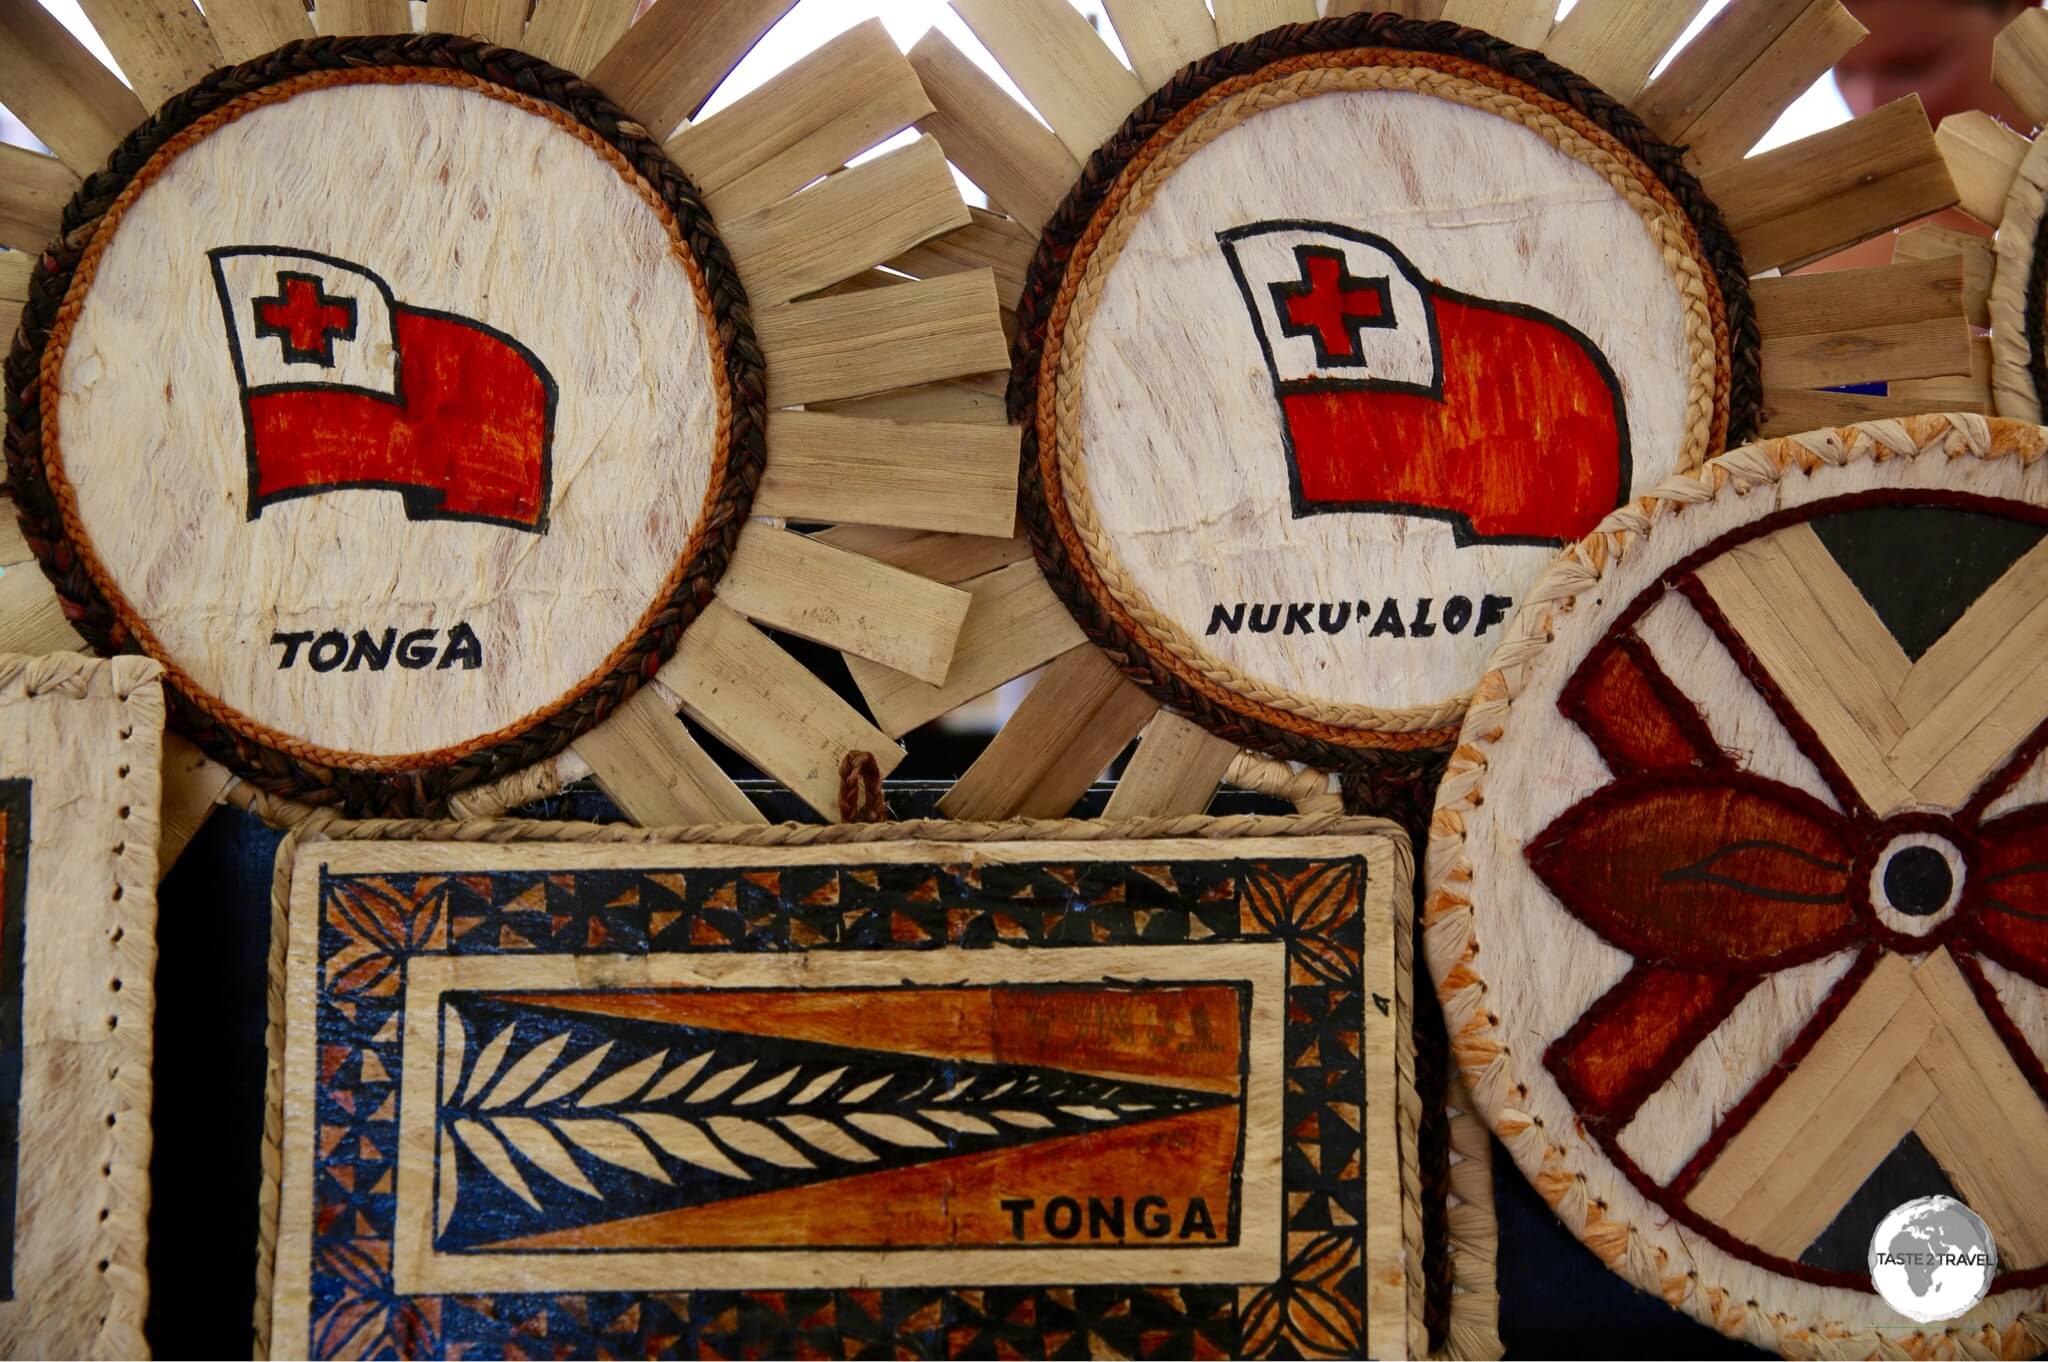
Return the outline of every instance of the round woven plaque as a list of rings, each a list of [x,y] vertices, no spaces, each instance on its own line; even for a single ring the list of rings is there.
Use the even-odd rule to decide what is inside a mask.
[[[66,209],[64,236],[42,255],[9,367],[7,459],[28,536],[81,635],[104,652],[144,652],[165,664],[176,722],[212,753],[274,792],[360,808],[428,808],[456,789],[531,765],[604,717],[672,652],[725,566],[761,472],[763,380],[744,295],[694,188],[637,125],[577,77],[519,53],[439,36],[305,42],[206,77],[130,136]]]
[[[1357,766],[1376,748],[1440,745],[1453,732],[1466,689],[1524,588],[1558,550],[1628,499],[1754,431],[1760,398],[1755,325],[1737,247],[1678,154],[1619,103],[1544,57],[1473,31],[1379,14],[1284,28],[1192,63],[1142,105],[1100,151],[1047,228],[1022,297],[1011,415],[1024,423],[1024,509],[1041,562],[1086,631],[1161,699],[1233,739],[1327,767]]]
[[[1612,514],[1531,588],[1481,680],[1439,796],[1428,854],[1425,940],[1458,1061],[1478,1106],[1561,1219],[1618,1273],[1718,1329],[1790,1355],[2037,1355],[2048,1283],[2048,764],[2048,461],[2048,430],[1955,415],[1824,431],[1737,449]],[[1873,1293],[1871,1254],[1914,1250],[1871,1238],[1894,1206],[1935,1193],[1961,1198],[1992,1227],[1997,1257],[1988,1297],[1962,1317],[1925,1331]]]

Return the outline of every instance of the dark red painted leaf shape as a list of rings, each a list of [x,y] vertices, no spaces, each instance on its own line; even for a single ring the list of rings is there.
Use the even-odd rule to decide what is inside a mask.
[[[1988,955],[2039,984],[2048,985],[2048,805],[2038,805],[1989,823],[1981,829],[1984,851],[1977,877],[1981,904],[1975,929]]]
[[[1642,1103],[1758,983],[1756,975],[1700,972],[1638,964],[1546,1051],[1545,1061],[1582,1118],[1607,1124],[1617,1130],[1626,1125]]]
[[[1848,827],[1840,815],[1800,791],[1743,773],[1655,772],[1617,780],[1569,809],[1530,843],[1524,852],[1536,873],[1567,908],[1609,942],[1643,959],[1708,969],[1775,969],[1834,950],[1856,933],[1848,892]]]

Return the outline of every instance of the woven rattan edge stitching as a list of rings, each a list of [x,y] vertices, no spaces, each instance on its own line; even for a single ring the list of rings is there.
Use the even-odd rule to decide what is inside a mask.
[[[1056,843],[1193,838],[1212,840],[1317,836],[1382,837],[1396,866],[1409,865],[1408,878],[1390,878],[1396,914],[1406,899],[1412,913],[1413,846],[1403,828],[1388,819],[1328,813],[1311,815],[1193,815],[1117,820],[1017,820],[975,823],[923,820],[895,823],[788,824],[734,824],[671,828],[518,820],[348,820],[329,815],[299,824],[281,842],[273,871],[265,1036],[266,1066],[253,1336],[255,1358],[271,1356],[272,1308],[281,1204],[285,1029],[285,986],[290,943],[289,898],[298,859],[309,846],[346,841],[443,842],[510,844],[779,847],[820,845],[845,846],[911,841],[958,844],[1016,841]]]
[[[238,734],[171,687],[168,694],[175,722],[207,751],[271,793],[342,805],[353,812],[421,812],[440,806],[455,790],[516,772],[559,752],[634,691],[679,642],[683,629],[701,611],[736,544],[765,460],[765,381],[744,288],[693,187],[637,124],[580,79],[525,54],[447,34],[301,40],[241,66],[220,69],[168,103],[128,137],[64,210],[64,233],[39,259],[14,350],[7,360],[7,456],[25,534],[87,640],[108,653],[139,650],[56,527],[62,523],[52,490],[42,478],[40,405],[29,394],[70,276],[105,206],[147,165],[156,147],[229,100],[303,74],[388,66],[423,66],[463,73],[505,90],[513,102],[536,101],[552,106],[610,146],[675,216],[680,241],[702,273],[709,295],[711,350],[727,372],[718,396],[729,412],[724,477],[714,477],[692,545],[679,560],[673,587],[644,614],[626,645],[560,702],[528,716],[437,770],[363,770],[300,757]],[[60,246],[71,264],[58,264]]]

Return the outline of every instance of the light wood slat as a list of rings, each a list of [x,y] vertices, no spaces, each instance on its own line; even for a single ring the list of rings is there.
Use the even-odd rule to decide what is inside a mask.
[[[506,46],[518,46],[523,36],[528,6],[527,0],[427,0],[426,31],[455,33]]]
[[[21,302],[0,298],[0,343],[11,344],[11,339],[16,331],[23,306]]]
[[[1964,804],[1996,770],[2007,762],[2030,733],[2048,717],[2048,610],[2029,617],[2023,631],[2032,648],[2001,648],[1985,666],[2010,666],[2016,679],[1997,700],[1978,712],[1966,713],[1961,721],[1975,724],[1958,737],[1945,709],[1939,706],[1922,726],[1934,734],[1948,727],[1950,733],[1928,745],[1940,751],[1935,763],[1912,783],[1915,796],[1923,803],[1952,810]],[[1894,750],[1894,766],[1917,770],[1917,752]],[[1916,728],[1907,741],[1915,740],[1922,730]]]
[[[961,584],[974,598],[962,627],[945,685],[937,686],[858,658],[848,658],[848,669],[881,730],[896,738],[1038,667],[1085,642],[1085,636],[1044,579],[1035,561],[1014,564]]]
[[[1067,652],[1046,669],[1010,720],[937,805],[946,817],[970,821],[994,821],[1016,816],[1053,818],[1065,816],[1090,785],[1159,709],[1159,703],[1123,676],[1099,649],[1086,645]]]
[[[769,446],[773,451],[753,503],[753,514],[804,521],[843,522],[942,531],[1003,538],[1014,532],[1019,468],[1017,438],[1008,426],[911,424],[809,412],[775,412],[768,419]]]
[[[2031,145],[2026,138],[1980,110],[1950,115],[1936,129],[1936,139],[1958,191],[1960,209],[1977,220],[1995,228],[2004,217],[2006,201]]]
[[[713,601],[685,633],[677,652],[656,676],[691,717],[766,774],[781,782],[827,820],[839,820],[840,763],[850,752],[871,752],[884,777],[901,762],[904,752],[771,639],[726,606]]]
[[[1624,104],[1633,101],[1643,90],[1655,66],[1705,5],[1707,0],[1580,0],[1557,25],[1546,41],[1545,55],[1578,73]]]
[[[1881,714],[1889,702],[1882,694],[1873,696],[1868,678],[1861,680],[1858,710],[1838,694],[1836,682],[1854,680],[1836,674],[1845,669],[1817,664],[1804,647],[1800,629],[1812,622],[1812,610],[1800,610],[1795,617],[1781,611],[1780,603],[1748,573],[1748,565],[1733,553],[1699,568],[1697,576],[1729,622],[1812,728],[1823,746],[1868,805],[1882,817],[1915,801],[1911,790],[1893,771],[1884,752],[1892,738],[1874,739],[1858,712]],[[1887,733],[1896,734],[1902,726],[1894,711]]]
[[[33,563],[25,563],[0,573],[0,652],[40,655],[63,651],[90,651],[65,617],[56,593],[48,580]]]
[[[1067,0],[950,0],[953,8],[988,49],[1072,155],[1085,161],[1120,126],[1147,93]]]
[[[1894,263],[1906,263],[1960,256],[1964,271],[1964,300],[1967,318],[1974,327],[1989,328],[1988,300],[1995,267],[1995,247],[1992,238],[1927,223],[1900,231],[1894,238]]]
[[[895,391],[873,397],[833,403],[820,409],[847,415],[858,415],[866,418],[958,424],[1007,424],[1004,395],[973,379],[945,382]]]
[[[118,142],[145,117],[145,110],[132,92],[35,0],[0,0],[0,101],[72,170],[83,177],[99,169]]]
[[[1104,0],[1108,16],[1140,82],[1150,90],[1161,86],[1180,68],[1214,50],[1218,45],[1215,25],[1203,0]]]
[[[27,299],[29,283],[33,272],[36,257],[31,253],[23,251],[0,252],[0,301],[22,303]]]
[[[2036,546],[2007,569],[1922,656],[1896,694],[1898,708],[1909,724],[1919,725],[1950,695],[1969,683],[1985,666],[2002,642],[2027,627],[2028,617],[2048,598],[2048,543]]]
[[[1918,404],[1925,411],[1965,411],[1988,412],[1993,401],[1992,388],[1995,360],[1990,337],[1974,336],[1971,342],[1969,369],[1966,373],[1888,382],[1888,395]]]
[[[996,280],[991,271],[979,270],[755,310],[755,331],[763,353],[768,355],[768,402],[773,406],[790,406],[868,395],[969,374],[1007,369],[1010,356],[1001,329]]]
[[[1807,1111],[1805,1120],[1774,1161],[1730,1211],[1715,1217],[1715,1223],[1768,1251],[1795,1257],[1811,1240],[1811,1235],[1796,1244],[1770,1240],[1768,1231],[1784,1216],[1790,1202],[1804,1202],[1840,1157],[1841,1146],[1867,1125],[1896,1119],[1896,1113],[1877,1112],[1876,1107],[1913,1067],[1922,1043],[1935,1026],[1932,1010],[1913,999],[1896,1015],[1839,1083]],[[1815,1209],[1809,1205],[1798,1208],[1810,1215]],[[1831,1214],[1821,1221],[1821,1229],[1833,1218]]]
[[[1324,16],[1332,17],[1361,13],[1394,12],[1410,18],[1431,20],[1443,17],[1445,0],[1328,0]]]
[[[910,145],[847,170],[806,191],[759,211],[720,224],[754,308],[760,309],[820,290],[881,263],[936,235],[968,223],[969,215],[936,141],[927,135]]]
[[[1214,0],[1215,23],[1218,42],[1225,43],[1243,41],[1282,25],[1309,22],[1318,18],[1316,0]]]
[[[938,137],[950,160],[984,191],[992,203],[1034,233],[1041,230],[1080,175],[1081,163],[1058,139],[935,28],[914,45],[908,57],[936,111],[920,124],[924,130]]]
[[[1802,434],[1813,430],[1925,413],[1928,406],[1916,400],[1895,396],[1878,397],[1849,393],[1765,387],[1760,437]],[[1986,409],[1978,414],[1990,414]]]
[[[600,788],[632,821],[641,826],[679,826],[695,824],[763,823],[767,820],[680,721],[664,687],[647,684],[635,692],[601,724],[576,738],[571,750],[588,764]]]
[[[1767,1251],[1795,1260],[1820,1235],[1939,1098],[1939,1091],[1918,1061],[1907,1063],[1889,1089],[1868,1106],[1861,1119],[1850,1123],[1836,1113],[1827,1156],[1805,1185],[1787,1188],[1778,1200],[1778,1212],[1751,1241]]]
[[[40,251],[60,230],[62,209],[79,187],[80,178],[55,157],[12,145],[0,145],[0,246],[26,252]]]
[[[1912,985],[1913,967],[1906,957],[1886,952],[1831,1025],[1752,1118],[1726,1145],[1686,1198],[1686,1205],[1718,1224],[1768,1172],[1806,1126],[1808,1120],[1881,1041],[1900,1046],[1902,1063],[1911,1060],[1934,1023],[1934,1013]]]
[[[234,777],[228,769],[208,759],[200,750],[178,734],[164,733],[161,758],[162,790],[159,811],[159,881],[168,874],[187,845],[200,830]]]
[[[400,34],[412,31],[410,7],[406,0],[318,0],[314,14],[315,27],[322,36],[381,34]]]
[[[2037,1262],[2048,1256],[2048,1222],[2040,1213],[2048,1201],[2048,1114],[1990,1024],[1970,985],[1946,949],[1937,951],[1913,973],[1913,986],[1931,1008],[1940,1026],[1923,1049],[1923,1065],[1942,1096],[1922,1122],[1923,1138],[1970,1205],[1989,1221],[2002,1253],[2011,1252],[2013,1261]]]
[[[1795,623],[1795,632],[1813,653],[1849,659],[1858,679],[1835,681],[1836,692],[1847,697],[1867,693],[1867,698],[1854,701],[1858,708],[1880,708],[1885,722],[1906,722],[1896,707],[1895,696],[1910,677],[1915,664],[1811,526],[1802,524],[1785,529],[1741,548],[1743,570]]]
[[[742,532],[737,549],[715,588],[720,601],[752,621],[879,663],[936,685],[944,681],[971,598],[966,592],[873,561],[794,532],[755,521]]]
[[[1239,747],[1176,714],[1161,710],[1146,727],[1104,810],[1104,817],[1168,816],[1204,813]]]
[[[659,0],[620,38],[589,73],[589,79],[659,139],[665,141],[686,118],[692,117],[766,32],[792,8],[796,0]]]
[[[681,129],[665,148],[697,185],[715,216],[728,217],[760,209],[800,189],[928,115],[933,109],[909,64],[879,20],[868,20],[830,41],[713,116]]]
[[[1012,307],[1021,295],[1028,270],[1037,248],[1038,238],[1011,219],[970,207],[971,222],[966,226],[934,238],[887,263],[890,268],[920,279],[956,273],[963,270],[985,268],[993,271],[999,298]]]
[[[1754,274],[1772,268],[1793,268],[1916,218],[1953,206],[1958,197],[1916,94],[1895,102],[1852,121],[1702,176],[1703,186],[1738,239],[1746,267]]]
[[[222,55],[206,19],[189,0],[79,0],[80,7],[146,108],[154,108],[223,64]]]
[[[1557,6],[1548,0],[1444,0],[1441,17],[1466,26],[1481,29],[1493,35],[1525,47],[1541,50],[1551,29]]]
[[[1993,80],[2037,126],[2048,123],[2048,14],[2029,7],[2004,29],[1994,42],[1993,59]]]
[[[10,497],[6,496],[4,486],[0,486],[0,569],[11,569],[21,565],[29,565],[31,571],[35,571],[32,552],[28,547],[20,527],[17,509]]]
[[[538,0],[520,43],[524,50],[580,75],[587,74],[625,33],[632,20],[635,0]]]
[[[957,585],[1013,563],[1029,560],[1033,554],[1027,541],[1021,538],[997,538],[874,526],[840,525],[818,532],[814,538],[938,582]]]
[[[1824,387],[1897,378],[1917,378],[1966,372],[1970,363],[1971,330],[1965,315],[1963,262],[1959,256],[1933,261],[1754,280],[1750,287],[1763,340],[1762,365],[1774,384]]]
[[[231,63],[241,63],[262,55],[288,42],[315,36],[311,16],[297,0],[209,0],[205,7],[206,16],[224,61]]]
[[[1696,169],[1721,167],[1741,160],[1794,101],[1866,34],[1838,0],[1734,0],[1689,43],[1631,105],[1656,132],[1673,145],[1688,148],[1687,161]]]

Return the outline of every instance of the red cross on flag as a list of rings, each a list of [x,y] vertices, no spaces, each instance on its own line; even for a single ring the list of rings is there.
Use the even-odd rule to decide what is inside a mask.
[[[209,252],[242,402],[250,484],[247,514],[253,521],[272,502],[349,488],[399,491],[408,518],[476,521],[543,533],[547,522],[555,385],[539,359],[516,339],[472,319],[399,303],[384,281],[362,265],[309,252],[269,247],[225,247]]]
[[[1333,224],[1272,220],[1218,234],[1268,363],[1283,418],[1295,515],[1385,511],[1450,521],[1458,542],[1554,543],[1583,536],[1626,496],[1631,474],[1625,404],[1612,368],[1590,339],[1557,317],[1531,307],[1458,293],[1426,278],[1384,238]]]

